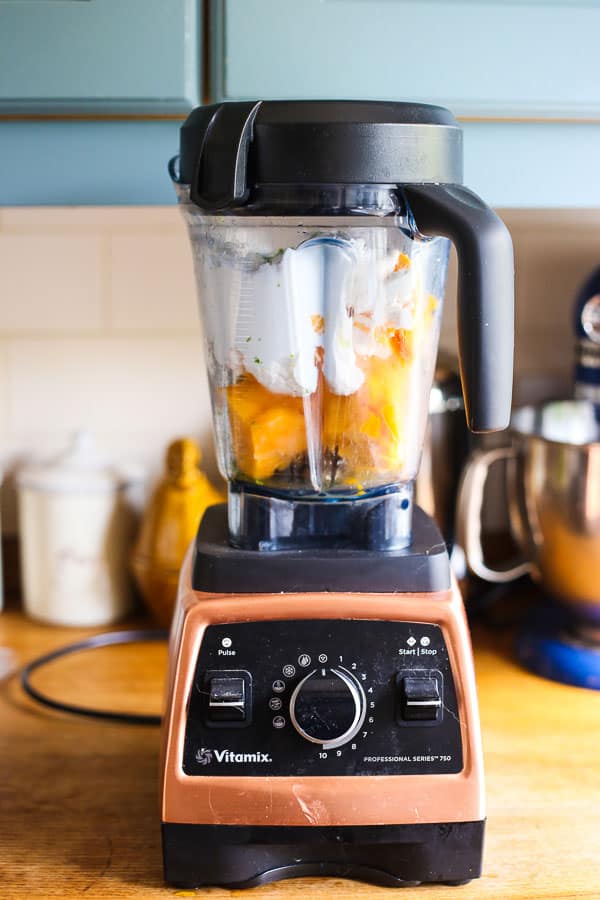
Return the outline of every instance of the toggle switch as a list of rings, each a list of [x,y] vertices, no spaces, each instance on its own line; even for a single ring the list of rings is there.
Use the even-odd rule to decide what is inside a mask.
[[[204,690],[206,697],[206,708],[205,712],[206,724],[212,727],[243,727],[251,722],[251,678],[249,672],[230,670],[227,671],[214,671],[207,673]]]
[[[243,721],[245,717],[245,686],[243,678],[214,676],[210,681],[209,704],[209,714],[212,721]]]
[[[399,680],[400,693],[398,706],[399,718],[402,722],[419,723],[435,723],[441,720],[442,707],[441,688],[441,675],[435,672],[403,673]]]

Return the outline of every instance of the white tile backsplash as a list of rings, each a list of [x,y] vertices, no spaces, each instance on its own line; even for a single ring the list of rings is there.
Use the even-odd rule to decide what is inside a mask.
[[[0,332],[69,332],[96,331],[101,327],[102,307],[100,284],[101,262],[101,249],[100,238],[93,234],[85,236],[47,233],[11,233],[0,229]]]
[[[109,324],[112,330],[134,332],[188,331],[192,334],[199,334],[199,319],[195,291],[191,252],[185,233],[160,232],[149,234],[114,234],[110,240],[110,274],[111,282]]]
[[[185,227],[177,206],[137,206],[127,207],[105,206],[25,207],[5,207],[0,209],[0,226],[4,229],[22,229],[30,233],[33,229],[64,229],[72,231],[87,228],[97,231],[101,229],[124,229],[171,228],[183,232]]]
[[[188,434],[200,440],[209,472],[215,473],[209,402],[190,253],[182,219],[175,207],[44,207],[0,210],[0,464],[9,474],[2,498],[3,527],[9,532],[16,530],[13,471],[23,458],[57,452],[76,428],[87,427],[94,431],[100,450],[115,460],[142,462],[154,476],[161,466],[166,444],[175,437]],[[518,402],[543,395],[545,383],[557,391],[568,388],[572,364],[571,310],[574,293],[589,271],[600,262],[600,210],[507,210],[502,214],[513,235],[516,259],[516,373],[519,380]],[[455,280],[457,263],[452,253],[441,341],[446,350],[456,348]]]
[[[13,339],[7,343],[7,364],[10,373],[8,423],[10,433],[23,436],[59,433],[66,434],[82,428],[95,432],[108,431],[142,436],[159,432],[170,434],[197,430],[199,414],[206,413],[208,400],[201,340],[197,337],[122,339],[106,337],[101,338]]]

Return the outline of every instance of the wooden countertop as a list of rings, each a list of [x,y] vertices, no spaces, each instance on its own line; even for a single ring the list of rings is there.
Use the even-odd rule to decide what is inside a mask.
[[[157,798],[158,728],[116,725],[69,717],[36,706],[24,696],[15,676],[0,683],[0,899],[75,897],[81,898],[246,897],[250,900],[363,898],[373,900],[392,897],[394,891],[336,879],[299,879],[244,891],[213,889],[185,891],[163,886]],[[448,900],[574,898],[600,898],[600,693],[558,685],[523,672],[511,659],[507,641],[481,632],[474,637],[487,775],[488,823],[483,877],[463,887],[432,886],[402,889],[401,900]],[[162,645],[141,645],[98,650],[53,663],[35,682],[62,699],[139,711],[159,711],[166,654]],[[16,612],[0,613],[0,647],[12,647],[20,663],[81,637],[84,631],[52,628],[28,621]]]

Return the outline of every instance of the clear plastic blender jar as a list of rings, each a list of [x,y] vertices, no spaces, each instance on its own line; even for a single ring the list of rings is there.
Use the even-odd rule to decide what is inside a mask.
[[[418,470],[437,351],[449,246],[447,237],[420,234],[404,185],[393,183],[308,183],[304,178],[285,182],[254,181],[242,200],[232,197],[226,205],[209,194],[218,178],[207,147],[216,128],[215,152],[226,154],[231,122],[225,121],[219,137],[219,118],[242,106],[254,128],[270,106],[282,133],[295,108],[300,118],[330,105],[352,112],[348,105],[321,103],[304,104],[244,104],[225,104],[217,107],[212,120],[205,114],[202,153],[206,161],[191,173],[173,171],[191,240],[206,345],[219,468],[229,483],[229,524],[232,543],[257,550],[316,544],[397,549],[410,544],[413,484]],[[208,191],[199,198],[198,180],[207,179]],[[404,104],[359,104],[363,107],[400,107]]]

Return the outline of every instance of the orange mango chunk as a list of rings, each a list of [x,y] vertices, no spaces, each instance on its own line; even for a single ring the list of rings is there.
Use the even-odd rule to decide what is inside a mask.
[[[368,438],[377,439],[381,432],[381,420],[374,412],[370,412],[365,421],[362,427],[362,431]]]
[[[345,463],[346,484],[357,478],[363,485],[373,478],[378,481],[387,471],[394,480],[405,462],[405,430],[408,401],[410,364],[406,358],[411,336],[391,329],[385,338],[393,344],[396,339],[400,345],[392,355],[384,359],[373,357],[363,358],[362,364],[365,374],[365,382],[353,395],[340,397],[333,394],[326,388],[324,399],[324,442],[329,448],[334,448]]]
[[[393,270],[395,272],[408,269],[411,265],[411,261],[408,255],[403,252],[400,252]]]
[[[273,393],[261,385],[251,376],[244,376],[241,380],[226,389],[230,427],[236,464],[241,473],[257,481],[268,479],[276,470],[285,468],[299,455],[306,451],[307,443],[302,399]]]
[[[243,472],[256,480],[265,480],[277,470],[287,468],[295,458],[307,450],[306,430],[303,412],[281,406],[275,406],[264,411],[250,424],[247,459],[239,458],[238,463]]]
[[[311,324],[313,331],[317,334],[323,334],[325,329],[325,321],[323,316],[319,314],[311,315]]]
[[[231,422],[249,424],[266,406],[268,401],[264,395],[264,390],[256,382],[256,387],[243,383],[227,389],[227,401]]]

